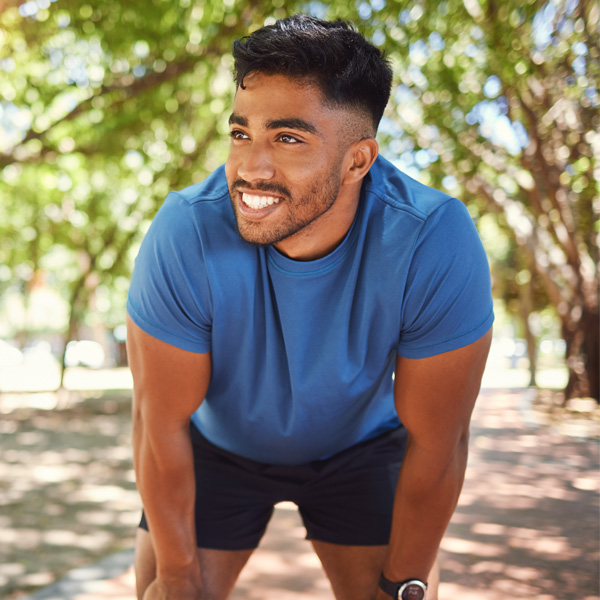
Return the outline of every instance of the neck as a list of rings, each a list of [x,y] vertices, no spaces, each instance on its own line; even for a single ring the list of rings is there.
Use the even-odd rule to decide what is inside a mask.
[[[289,258],[300,261],[307,261],[316,260],[333,252],[341,243],[347,234],[355,218],[360,197],[361,182],[351,186],[343,186],[340,190],[340,194],[329,210],[321,215],[307,226],[293,235],[273,245],[277,250]]]

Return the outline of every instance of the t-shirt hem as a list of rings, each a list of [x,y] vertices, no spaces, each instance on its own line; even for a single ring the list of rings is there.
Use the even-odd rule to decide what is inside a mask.
[[[147,321],[137,312],[129,300],[127,302],[127,312],[136,325],[146,333],[164,342],[184,350],[197,353],[206,353],[211,351],[211,343],[194,341],[179,337],[174,335],[170,332],[166,331]]]
[[[421,347],[412,347],[408,345],[399,344],[396,348],[396,352],[400,356],[413,359],[426,358],[454,350],[468,345],[476,341],[486,333],[492,325],[494,321],[493,309],[482,324],[476,328],[458,337],[434,345]]]

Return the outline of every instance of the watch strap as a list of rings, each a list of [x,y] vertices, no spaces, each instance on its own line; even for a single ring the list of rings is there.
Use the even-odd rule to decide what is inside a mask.
[[[396,600],[398,597],[398,592],[400,585],[389,580],[381,573],[379,584],[380,589],[390,596]]]

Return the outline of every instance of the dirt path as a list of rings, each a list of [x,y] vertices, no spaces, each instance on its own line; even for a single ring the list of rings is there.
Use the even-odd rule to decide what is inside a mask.
[[[560,426],[533,423],[541,420],[538,413],[533,413],[525,400],[527,393],[522,390],[508,391],[483,391],[477,405],[472,426],[470,460],[465,484],[459,505],[442,545],[443,599],[480,600],[533,599],[540,600],[596,600],[600,597],[599,580],[599,448],[597,440],[564,435],[559,428],[580,432],[589,424],[574,416],[564,415]]]
[[[102,557],[132,545],[140,505],[134,482],[129,436],[130,393],[92,397],[65,410],[51,410],[24,408],[6,409],[18,403],[25,404],[26,396],[0,395],[0,598],[11,600],[26,592],[48,584],[72,568],[93,563]],[[29,404],[42,404],[43,396],[30,396]]]
[[[598,442],[589,436],[589,420],[561,417],[561,426],[539,424],[539,415],[528,408],[526,391],[483,390],[474,415],[469,466],[461,501],[442,545],[442,600],[599,600],[599,509]],[[106,394],[61,411],[18,409],[0,415],[0,597],[12,600],[47,584],[76,566],[93,564],[114,552],[131,547],[139,506],[134,484],[129,445],[129,395]],[[286,506],[279,508],[260,547],[245,569],[231,600],[328,600],[332,597],[318,563],[305,539],[295,511]],[[133,578],[119,563],[107,581],[101,579],[107,571],[95,566],[75,573],[63,588],[50,586],[35,594],[35,599],[86,600],[132,600]],[[565,435],[564,431],[587,434],[583,437]],[[116,555],[127,562],[130,554]]]

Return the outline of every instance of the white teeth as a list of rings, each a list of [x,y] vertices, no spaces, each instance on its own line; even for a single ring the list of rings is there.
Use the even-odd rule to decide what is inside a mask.
[[[251,195],[246,193],[242,193],[242,198],[245,204],[254,209],[261,209],[273,204],[277,204],[279,202],[279,198],[271,196],[259,196]]]

